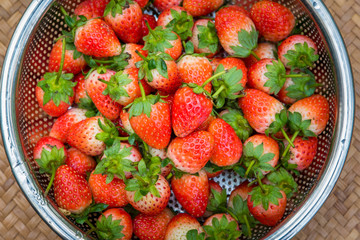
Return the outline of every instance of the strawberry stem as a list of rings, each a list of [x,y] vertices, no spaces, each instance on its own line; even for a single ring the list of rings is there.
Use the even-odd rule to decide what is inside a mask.
[[[144,55],[143,55],[137,50],[135,51],[138,55],[139,56],[143,59],[141,60],[144,60],[145,62],[146,58]]]
[[[113,63],[115,61],[111,60],[106,60],[94,59],[94,60],[96,63],[105,64]]]
[[[259,176],[260,175],[257,175],[257,179],[259,186],[263,193],[266,193],[265,188],[264,190],[263,185]]]
[[[288,74],[290,75],[285,75],[282,77],[289,78],[298,78],[305,77],[309,77],[309,75],[307,74],[301,75],[303,74]]]
[[[65,16],[69,16],[67,12],[64,8],[64,7],[60,5],[60,9],[61,13]]]
[[[148,22],[149,21],[145,21],[145,23],[149,31],[149,32],[157,41],[160,40],[158,36],[157,36],[155,32],[150,26]]]
[[[225,213],[227,213],[233,217],[238,223],[239,221],[239,220],[237,216],[229,209],[224,207],[219,207],[219,209]]]
[[[45,194],[45,198],[47,196],[50,190],[54,180],[56,171],[54,164],[51,164],[52,170],[51,178],[46,190],[44,196]]]
[[[205,81],[201,86],[202,88],[209,83],[214,79],[215,79],[220,76],[226,73],[226,71],[221,71],[223,72],[220,72],[214,75]]]
[[[282,158],[284,158],[288,152],[290,148],[291,144],[290,143],[293,143],[298,134],[300,133],[300,131],[296,131],[290,140],[290,141],[283,153],[282,156]],[[293,144],[291,145],[295,146]]]
[[[62,74],[64,64],[66,49],[66,41],[63,37],[62,42],[62,53],[60,65],[59,70],[57,74],[56,81],[55,79],[55,84],[57,85],[59,84],[59,80]]]
[[[254,51],[252,51],[250,52],[253,57],[255,57],[256,60],[259,61],[261,60],[258,56]]]
[[[293,141],[291,141],[291,140],[283,128],[281,128],[281,131],[285,138],[289,143],[292,147],[295,147],[293,143]]]
[[[128,137],[117,137],[115,138],[121,141],[126,141],[130,138]]]
[[[245,177],[246,179],[250,171],[255,163],[255,160],[252,160],[250,164],[245,173]]]
[[[89,234],[97,230],[97,228],[87,219],[86,218],[85,223],[91,228],[85,233],[88,234]]]
[[[145,101],[146,101],[146,94],[144,89],[143,86],[140,81],[138,83],[139,85],[142,97],[142,100]]]
[[[223,86],[222,84],[221,86],[212,96],[213,98],[217,98],[217,97],[225,88],[224,84]]]
[[[251,237],[251,230],[250,225],[248,219],[246,215],[243,215],[243,219],[244,221],[246,226],[247,226],[249,233],[249,237]]]

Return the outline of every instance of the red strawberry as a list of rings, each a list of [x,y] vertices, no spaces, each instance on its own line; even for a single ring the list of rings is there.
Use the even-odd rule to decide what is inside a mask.
[[[289,69],[293,67],[298,68],[312,67],[315,61],[317,61],[319,57],[318,54],[318,49],[314,41],[310,38],[306,36],[300,35],[293,35],[284,40],[278,47],[278,54],[279,58],[283,63]]]
[[[264,36],[265,40],[276,42],[280,41],[286,38],[291,32],[295,25],[295,17],[289,9],[282,5],[278,3],[271,1],[267,0],[263,0],[254,4],[251,9],[251,17],[255,24],[258,31],[259,31],[260,35]]]
[[[245,119],[249,122],[250,126],[254,129],[259,133],[265,133],[265,130],[269,128],[270,124],[275,120],[275,114],[280,113],[280,111],[284,109],[284,107],[278,100],[259,90],[253,89],[246,89],[245,92],[246,96],[239,99],[239,105],[242,110],[244,114]]]
[[[138,3],[141,8],[143,8],[148,4],[149,0],[133,0]]]
[[[174,215],[170,209],[166,208],[163,211],[156,215],[151,216],[147,215],[141,213],[134,218],[134,235],[140,239],[141,240],[162,240],[165,238],[165,234],[167,227],[167,226],[171,220],[174,216]]]
[[[202,228],[199,222],[193,217],[185,213],[180,213],[171,219],[171,220],[167,227],[165,235],[165,240],[186,239],[187,232],[194,229],[198,231],[198,233],[199,233],[203,232]]]
[[[219,45],[219,39],[218,39],[216,31],[214,22],[208,19],[198,19],[194,24],[194,26],[192,30],[192,36],[190,40],[193,44],[195,53],[208,53],[207,57],[211,57],[215,55],[219,50],[220,46]]]
[[[290,158],[288,161],[289,164],[295,164],[297,165],[296,170],[301,171],[307,169],[311,164],[317,152],[317,145],[318,141],[316,137],[311,137],[307,139],[303,139],[302,137],[296,137],[293,143],[294,143],[295,147],[290,147]],[[286,141],[285,144],[289,144]]]
[[[98,123],[99,120],[104,121],[103,117],[92,117],[81,121],[71,127],[70,128],[67,135],[67,142],[69,145],[78,149],[87,155],[94,156],[101,154],[105,149],[105,143],[97,139],[96,135],[103,132]]]
[[[161,96],[166,96],[166,97],[161,99],[164,99],[162,100],[169,104],[170,110],[171,112],[172,108],[172,107],[174,99],[174,94],[167,94],[166,92],[162,93],[164,92],[159,92],[157,93]]]
[[[221,236],[225,237],[225,239],[231,239],[235,240],[239,239],[239,238],[241,234],[238,223],[237,222],[231,215],[223,213],[218,213],[206,219],[203,225],[203,227],[208,237],[212,237]]]
[[[294,85],[292,78],[286,78],[286,80],[283,86],[276,96],[282,103],[287,104],[292,104],[296,102],[296,99],[289,97],[288,94],[287,88]],[[290,72],[288,69],[287,74],[290,74]]]
[[[234,208],[234,204],[233,203],[234,197],[238,195],[240,196],[243,201],[247,200],[249,193],[252,191],[253,187],[254,186],[248,186],[249,182],[250,181],[246,180],[234,189],[231,193],[229,197],[228,203],[228,207]]]
[[[199,85],[202,85],[205,81],[211,77],[213,72],[212,69],[211,65],[209,61],[206,57],[203,57],[187,55],[182,58],[177,64],[178,69],[181,80],[186,83],[195,83]],[[205,87],[204,89],[209,92],[211,92],[211,83],[208,83]]]
[[[202,94],[198,94],[194,93],[192,89],[188,87],[184,87],[177,90],[175,94],[172,109],[172,125],[175,135],[179,137],[184,137],[188,135],[196,129],[207,119],[210,114],[212,110],[212,105],[211,100]]]
[[[143,37],[147,36],[149,34],[149,30],[146,23],[150,26],[151,29],[155,29],[157,25],[157,21],[155,17],[152,15],[147,14],[143,14],[142,23],[142,37],[140,41],[143,45]]]
[[[229,166],[234,164],[239,161],[242,154],[242,145],[241,141],[236,134],[233,128],[227,123],[221,119],[215,119],[210,125],[208,131],[213,135],[214,139],[214,149],[210,161],[214,164],[221,166]]]
[[[102,214],[98,219],[96,223],[97,230],[97,234],[103,239],[114,239],[129,240],[132,238],[133,230],[133,224],[131,216],[122,208],[112,208],[114,209],[109,209],[102,213]],[[119,222],[117,225],[115,221]]]
[[[65,52],[65,58],[63,68],[63,72],[69,73],[73,73],[75,75],[79,73],[86,67],[86,63],[84,58],[82,55],[79,57],[75,58],[74,54],[74,50],[71,50],[67,48]],[[60,39],[54,45],[50,54],[48,71],[51,72],[57,72],[59,71],[62,54],[62,39]]]
[[[136,67],[135,64],[140,61],[143,59],[135,52],[138,51],[142,54],[142,55],[147,56],[147,51],[142,50],[142,48],[145,46],[141,45],[132,43],[127,43],[125,46],[124,53],[126,53],[130,55],[130,58],[127,60],[128,64],[125,68],[134,68]]]
[[[59,167],[56,171],[54,182],[54,197],[56,202],[59,207],[68,211],[72,213],[78,214],[85,210],[92,202],[92,196],[89,185],[85,178],[67,165],[64,165]]]
[[[200,171],[206,164],[209,160],[212,155],[214,147],[214,139],[212,135],[208,132],[204,131],[197,131],[199,132],[194,132],[187,136],[182,138],[178,137],[171,141],[167,151],[167,155],[173,162],[175,167],[180,170],[189,173],[194,174]]]
[[[142,36],[142,18],[143,16],[141,8],[138,3],[130,0],[124,0],[120,2],[115,1],[111,1],[107,6],[104,13],[104,18],[106,22],[110,25],[117,35],[123,42],[128,43],[138,43]]]
[[[223,190],[222,188],[218,183],[213,180],[209,180],[209,191],[210,195],[209,193],[208,205],[207,205],[208,207],[210,203],[211,204],[210,200],[214,199],[214,195],[212,191],[215,191],[219,193],[220,194]],[[207,210],[206,209],[205,215],[204,213],[203,217],[209,217],[214,214],[211,211]]]
[[[184,0],[183,2],[183,6],[185,10],[189,12],[192,16],[196,17],[210,14],[211,13],[219,8],[224,4],[224,0]]]
[[[77,84],[75,87],[75,96],[74,101],[77,105],[78,104],[80,103],[80,99],[83,98],[89,99],[89,98],[86,92],[85,83],[85,76],[81,73],[80,73],[74,77],[73,81],[78,83]]]
[[[40,159],[42,154],[42,151],[45,150],[51,152],[52,148],[57,147],[55,148],[59,149],[63,148],[63,152],[65,157],[67,156],[67,152],[63,143],[57,139],[50,136],[45,136],[47,137],[42,137],[36,144],[33,151],[33,159]]]
[[[242,71],[242,78],[240,82],[243,88],[245,88],[245,86],[248,80],[248,70],[245,65],[243,61],[240,59],[238,58],[228,57],[223,59],[218,63],[224,66],[224,70],[229,70],[235,67],[240,70]]]
[[[271,59],[265,58],[252,65],[249,69],[248,76],[248,86],[252,88],[255,88],[264,92],[268,94],[270,94],[271,90],[270,87],[264,87],[265,83],[270,79],[264,74],[268,73],[267,65],[268,66],[273,65],[273,61],[277,63],[279,62],[275,59]]]
[[[74,14],[80,16],[80,15],[84,16],[88,19],[102,17],[104,13],[104,11],[107,5],[110,1],[111,0],[87,0],[77,5],[74,11]]]
[[[223,170],[212,173],[206,171],[206,173],[209,179],[212,178],[214,178],[220,175],[223,171],[221,171]]]
[[[195,217],[199,217],[203,216],[206,210],[207,205],[209,197],[209,185],[207,176],[204,170],[198,171],[198,176],[196,175],[185,174],[180,178],[174,177],[171,182],[172,189],[177,200],[187,212],[191,215]]]
[[[149,152],[151,156],[155,156],[159,157],[162,161],[167,158],[167,153],[165,149],[158,149],[150,147],[149,148]],[[161,172],[160,174],[166,178],[170,173],[172,169],[172,165],[170,163],[164,167],[161,168]]]
[[[88,156],[77,149],[75,148],[70,148],[68,151],[68,157],[67,157],[65,162],[68,166],[72,168],[80,174],[86,177],[88,172],[92,172],[95,168],[96,166],[96,162],[92,157]]]
[[[114,123],[119,132],[119,136],[124,137],[128,137],[129,135],[125,130],[124,125],[120,117],[114,122]]]
[[[99,74],[97,70],[94,70],[88,77],[85,82],[86,91],[94,103],[97,109],[107,118],[111,120],[117,119],[121,110],[121,105],[111,99],[111,97],[103,94],[104,90],[105,90],[107,85],[99,80],[109,81],[112,76],[116,74],[116,72],[111,70],[106,70],[106,73]]]
[[[178,6],[181,4],[182,0],[154,0],[154,6],[161,12],[162,12],[168,9],[173,7]]]
[[[92,172],[89,179],[89,183],[94,200],[97,203],[103,203],[109,205],[109,207],[122,207],[128,204],[126,197],[125,185],[124,181],[117,178],[114,178],[110,183],[106,184],[106,180],[107,176],[100,174],[95,174]]]
[[[277,48],[276,47],[274,43],[266,42],[262,42],[264,43],[258,43],[258,45],[253,51],[256,55],[258,58],[262,59],[267,58],[276,59]],[[254,64],[259,61],[252,55],[250,55],[250,56],[244,59],[244,61],[246,65],[247,68],[249,68]]]
[[[120,118],[123,125],[123,127],[127,133],[131,135],[131,134],[135,133],[132,127],[131,126],[129,118],[129,113],[127,111],[123,110],[120,113]]]
[[[310,119],[311,121],[310,125],[308,129],[318,135],[323,132],[326,127],[327,123],[329,119],[329,104],[327,100],[324,96],[318,95],[313,95],[313,96],[302,99],[293,104],[289,109],[289,112],[297,112],[301,114],[302,120],[306,120]]]
[[[70,127],[86,118],[85,114],[86,110],[81,109],[77,108],[73,108],[69,110],[64,114],[57,119],[56,120],[53,125],[50,132],[49,136],[59,139],[60,141],[65,143],[66,141],[67,134]]]
[[[76,28],[75,39],[74,43],[77,50],[83,54],[101,58],[106,57],[110,57],[118,55],[121,53],[121,45],[113,30],[111,28],[106,22],[98,18],[89,20],[83,26]]]
[[[216,57],[214,58],[209,58],[209,60],[211,64],[212,68],[215,73],[216,69],[220,63],[220,61],[224,58]]]
[[[196,130],[197,131],[207,131],[209,127],[212,122],[213,121],[217,118],[211,114],[210,114],[208,118],[202,123],[201,124]]]

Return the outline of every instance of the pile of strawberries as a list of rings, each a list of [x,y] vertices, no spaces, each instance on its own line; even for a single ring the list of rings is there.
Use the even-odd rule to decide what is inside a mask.
[[[45,195],[53,191],[55,200],[61,211],[89,229],[88,233],[103,239],[131,239],[134,234],[141,240],[150,239],[238,239],[240,235],[251,236],[251,229],[260,224],[275,226],[283,217],[288,199],[298,192],[294,176],[310,166],[317,152],[317,136],[323,132],[329,119],[329,105],[325,97],[315,94],[315,89],[319,86],[311,70],[318,58],[317,47],[310,37],[296,34],[295,18],[291,11],[281,4],[265,0],[255,3],[248,12],[242,6],[224,5],[224,0],[154,0],[151,4],[146,0],[86,0],[77,6],[72,17],[61,7],[68,28],[56,42],[50,54],[48,70],[36,87],[36,98],[41,108],[49,115],[57,118],[48,136],[41,138],[34,147],[34,157],[40,172],[49,174],[50,179]],[[212,179],[225,171],[233,171],[245,180],[229,194]],[[171,190],[186,213],[174,213],[168,205]],[[144,13],[145,8],[161,12],[157,18]],[[89,213],[98,213],[98,221],[90,222]],[[210,17],[215,11],[215,18]]]

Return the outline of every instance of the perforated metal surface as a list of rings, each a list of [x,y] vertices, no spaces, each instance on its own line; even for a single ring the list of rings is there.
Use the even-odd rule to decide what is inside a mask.
[[[32,151],[38,139],[47,135],[55,119],[48,116],[39,108],[35,98],[35,87],[43,74],[47,71],[48,59],[54,40],[59,37],[64,26],[63,18],[57,6],[52,6],[38,25],[25,53],[21,69],[20,80],[16,90],[16,102],[15,104],[18,128],[20,133],[20,137],[27,162],[42,189],[45,189],[49,180],[47,175],[40,174],[34,163],[32,155]],[[302,204],[303,200],[308,196],[321,174],[326,162],[330,149],[336,121],[337,111],[337,105],[336,82],[332,61],[328,53],[329,50],[324,38],[320,33],[320,29],[313,21],[309,13],[301,2],[293,0],[285,1],[278,1],[288,7],[295,14],[297,21],[297,27],[301,28],[301,33],[310,37],[315,41],[319,49],[319,53],[320,57],[312,71],[316,77],[316,81],[324,85],[317,89],[317,93],[326,96],[330,105],[330,120],[324,132],[319,136],[318,149],[317,154],[311,166],[300,174],[296,179],[299,186],[297,194],[292,198],[288,202],[284,219]],[[215,179],[230,194],[235,187],[240,184],[242,180],[235,174],[231,172],[225,172]],[[259,225],[254,231],[253,239],[258,239],[267,235],[271,228]],[[70,1],[59,1],[65,8],[69,12],[71,13],[80,0],[74,0]],[[172,195],[170,202],[170,206],[176,211],[182,211],[181,207]],[[232,1],[249,9],[255,1],[239,1]],[[50,191],[49,197],[53,204],[53,193]],[[82,226],[78,225],[78,227],[86,231]]]

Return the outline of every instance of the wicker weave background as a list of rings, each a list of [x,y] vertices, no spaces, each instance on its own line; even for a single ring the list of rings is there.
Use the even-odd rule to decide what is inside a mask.
[[[357,104],[356,109],[356,119],[352,146],[349,152],[346,164],[338,182],[332,193],[321,209],[305,228],[294,239],[360,239],[360,155],[358,155],[360,151],[360,38],[360,0],[324,0],[335,19],[342,33],[350,55],[355,79],[355,87]],[[25,239],[32,240],[50,239],[52,240],[59,239],[40,218],[31,207],[20,190],[13,177],[0,138],[0,239]],[[12,33],[26,8],[32,0],[0,0],[0,71],[9,41]]]

